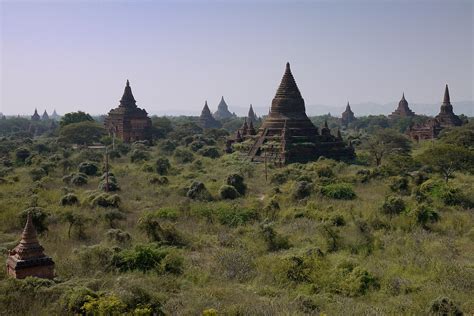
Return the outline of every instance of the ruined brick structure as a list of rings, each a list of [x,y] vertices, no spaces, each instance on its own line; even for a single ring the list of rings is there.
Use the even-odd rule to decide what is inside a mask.
[[[389,118],[395,119],[396,118],[402,118],[411,117],[415,116],[415,113],[409,108],[407,100],[406,100],[403,92],[402,98],[399,102],[397,109],[389,115]]]
[[[10,251],[7,259],[6,266],[7,274],[18,279],[22,279],[28,276],[32,276],[42,278],[46,278],[50,279],[54,278],[54,263],[51,257],[46,256],[44,253],[44,249],[39,243],[37,237],[37,233],[32,221],[32,214],[28,212],[26,224],[23,231],[20,242],[14,249]]]
[[[213,128],[219,128],[221,127],[221,123],[215,119],[212,115],[207,103],[205,100],[205,104],[201,113],[199,120],[199,124],[202,128],[206,129]]]
[[[244,122],[244,126],[236,132],[235,136],[228,140],[227,152],[232,151],[231,146],[236,143],[248,144],[247,155],[252,161],[270,161],[283,164],[297,162],[306,162],[315,160],[322,156],[337,159],[350,159],[354,157],[354,151],[352,147],[346,145],[340,136],[333,136],[326,124],[320,133],[307,116],[305,112],[305,104],[292,74],[289,63],[287,63],[285,72],[272,103],[269,115],[264,120],[255,136],[248,133],[242,135],[243,131],[248,131],[250,127],[250,122]]]
[[[342,125],[346,126],[355,121],[356,119],[353,112],[352,111],[349,102],[348,102],[345,110],[342,114],[341,121]]]
[[[148,116],[146,110],[137,107],[130,85],[127,79],[125,90],[118,107],[110,111],[105,119],[104,124],[106,129],[111,136],[114,135],[126,142],[130,142],[143,140],[147,140],[151,138],[151,120]]]
[[[444,128],[458,126],[462,125],[462,121],[458,116],[454,114],[453,107],[450,102],[450,98],[448,86],[446,84],[443,102],[440,109],[440,113],[434,118],[429,119],[428,121],[422,124],[416,124],[411,126],[407,132],[410,138],[416,141],[423,140],[432,139],[437,138],[440,133]]]
[[[213,117],[218,120],[228,119],[234,117],[234,114],[233,114],[229,111],[228,106],[225,101],[223,96],[222,95],[221,99],[220,103],[219,103],[217,111],[214,113]]]

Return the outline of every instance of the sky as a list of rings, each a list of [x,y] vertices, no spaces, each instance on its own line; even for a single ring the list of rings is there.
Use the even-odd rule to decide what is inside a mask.
[[[409,103],[427,103],[440,104],[446,82],[450,87],[452,102],[473,100],[474,0],[367,1],[358,0],[310,1],[257,0],[251,1],[140,1],[84,0],[44,1],[0,0],[0,112],[7,114],[31,114],[36,107],[40,112],[57,110],[60,114],[80,110],[95,114],[104,114],[117,105],[128,78],[138,105],[152,114],[167,115],[185,114],[198,115],[207,99],[212,112],[216,109],[221,96],[225,98],[231,110],[243,115],[251,102],[261,113],[269,108],[288,61],[310,113],[318,112],[318,105],[341,108],[349,101],[353,104],[368,102],[385,103],[399,100],[403,91]]]

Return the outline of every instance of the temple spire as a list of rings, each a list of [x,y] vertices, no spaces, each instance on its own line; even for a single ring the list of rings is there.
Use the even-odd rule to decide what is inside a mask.
[[[34,226],[31,212],[28,212],[27,216],[27,220],[23,231],[20,243],[23,244],[27,244],[38,243],[37,236],[37,232],[35,227]]]
[[[302,99],[301,95],[291,71],[290,65],[287,61],[285,72],[283,76],[279,87],[276,93],[275,98],[285,98]]]
[[[120,106],[123,107],[136,107],[136,101],[134,98],[130,85],[129,81],[127,78],[126,85],[126,86],[124,90],[124,93],[120,101]]]
[[[450,96],[449,91],[448,84],[446,84],[445,91],[444,95],[443,104],[450,104]]]

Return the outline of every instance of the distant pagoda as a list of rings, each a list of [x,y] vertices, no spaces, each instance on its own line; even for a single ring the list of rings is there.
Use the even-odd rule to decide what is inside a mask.
[[[258,118],[253,109],[252,104],[250,104],[250,107],[248,113],[247,119],[253,123],[256,123],[258,120]]]
[[[306,162],[315,160],[322,156],[337,159],[350,159],[354,157],[354,151],[352,147],[346,145],[341,138],[332,135],[327,123],[320,133],[307,116],[305,112],[305,104],[290,69],[291,64],[287,63],[285,72],[272,103],[269,115],[264,120],[256,135],[242,135],[241,128],[228,143],[227,153],[231,151],[229,147],[234,143],[248,141],[251,143],[246,155],[253,161],[263,161],[268,160],[278,163]]]
[[[231,118],[233,117],[233,114],[228,110],[228,106],[224,99],[224,97],[222,96],[217,110],[214,114],[213,117],[218,120],[221,120]]]
[[[31,121],[40,121],[41,119],[40,115],[38,113],[36,107],[34,113],[31,117]]]
[[[51,257],[46,256],[44,253],[44,249],[39,243],[36,230],[33,224],[31,212],[29,212],[27,216],[27,220],[22,234],[20,243],[12,250],[9,253],[6,263],[7,274],[15,278],[20,279],[31,276],[50,279],[54,278],[54,263]]]
[[[349,102],[347,102],[346,108],[344,112],[342,114],[341,121],[342,125],[346,126],[355,121],[356,119],[353,112],[352,111]]]
[[[450,96],[448,86],[446,83],[443,101],[443,102],[440,108],[440,113],[435,117],[439,122],[443,128],[446,127],[460,126],[462,123],[461,119],[456,115],[455,115],[453,111],[453,107],[450,102]]]
[[[212,115],[207,103],[205,100],[205,104],[201,113],[199,120],[200,126],[205,129],[212,128],[219,128],[221,127],[221,123],[215,119]]]
[[[454,114],[453,107],[450,102],[450,96],[448,86],[446,84],[443,102],[440,109],[440,113],[434,118],[432,118],[427,121],[423,123],[411,125],[406,133],[415,141],[433,139],[438,137],[440,133],[444,128],[458,126],[462,125],[462,121],[458,116]]]
[[[41,118],[43,120],[49,120],[49,116],[46,110],[44,110],[44,111]]]
[[[131,89],[129,81],[127,80],[123,95],[117,108],[111,110],[105,119],[104,123],[105,127],[111,136],[114,135],[125,142],[129,142],[147,140],[151,138],[151,121],[145,109],[138,108]]]
[[[402,118],[411,117],[415,116],[415,113],[409,108],[407,100],[406,101],[405,97],[403,92],[402,98],[399,102],[397,109],[388,116],[393,119],[396,118]]]
[[[49,117],[53,120],[59,120],[60,117],[57,113],[55,109],[54,110],[51,116]]]

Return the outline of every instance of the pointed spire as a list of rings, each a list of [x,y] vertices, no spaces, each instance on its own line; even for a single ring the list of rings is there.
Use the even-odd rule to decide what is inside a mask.
[[[27,215],[27,220],[23,231],[22,236],[20,243],[25,244],[38,243],[37,236],[37,232],[35,227],[34,226],[32,216],[32,212],[28,212]]]
[[[328,129],[328,125],[327,120],[325,120],[324,127]]]
[[[445,89],[444,97],[443,100],[443,104],[450,104],[450,96],[449,91],[448,84],[446,84]]]
[[[288,64],[287,62],[285,72],[283,76],[279,87],[276,93],[275,98],[282,98],[301,99],[302,97],[294,78],[291,71],[289,62]]]
[[[127,78],[126,85],[123,95],[120,101],[120,106],[125,107],[136,107],[136,101],[134,98],[130,85],[129,81]]]
[[[404,94],[404,93],[403,91],[402,98],[401,100],[406,101]]]
[[[351,111],[351,108],[348,100],[346,107],[346,111]]]

